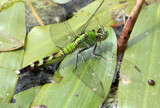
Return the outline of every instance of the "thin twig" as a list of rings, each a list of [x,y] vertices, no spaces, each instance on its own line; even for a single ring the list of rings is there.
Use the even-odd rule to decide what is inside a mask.
[[[25,0],[28,5],[35,16],[37,20],[41,26],[44,26],[44,24],[40,17],[33,6],[31,2],[27,0]]]

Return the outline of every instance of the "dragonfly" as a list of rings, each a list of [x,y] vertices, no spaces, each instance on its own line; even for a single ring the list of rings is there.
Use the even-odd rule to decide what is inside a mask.
[[[71,28],[71,27],[67,21],[64,22],[64,25],[68,30],[70,37],[67,36],[69,35],[64,35],[65,39],[71,40],[70,42],[63,47],[61,49],[61,46],[59,51],[41,59],[41,60],[33,62],[32,64],[25,67],[17,71],[16,70],[17,74],[21,74],[25,73],[46,63],[54,59],[68,55],[74,52],[76,49],[81,48],[81,50],[79,50],[76,59],[76,65],[74,69],[73,68],[73,73],[75,73],[78,78],[88,87],[94,92],[103,98],[104,96],[104,89],[103,85],[101,81],[94,71],[91,66],[87,63],[85,55],[82,53],[84,52],[92,47],[93,47],[93,55],[107,59],[100,54],[96,53],[96,51],[97,47],[100,42],[105,40],[108,36],[108,32],[103,28],[99,27],[100,28],[96,30],[86,31],[86,30],[91,21],[104,2],[104,0],[102,0],[98,7],[97,8],[88,20],[78,29],[76,33],[73,32]],[[82,78],[82,74],[84,73],[79,72],[78,63],[83,59],[88,67],[86,70],[86,72]],[[54,32],[51,32],[51,36],[54,35]],[[51,25],[51,30],[54,30],[54,27],[53,29]],[[53,40],[52,38],[53,42],[56,42]],[[86,78],[88,79],[90,80],[86,80]],[[59,43],[58,41],[57,44]],[[135,66],[134,64],[133,66]],[[136,69],[135,70],[136,72]]]

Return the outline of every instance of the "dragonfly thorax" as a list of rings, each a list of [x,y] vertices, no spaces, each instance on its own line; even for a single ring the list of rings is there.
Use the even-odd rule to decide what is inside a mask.
[[[97,31],[96,37],[97,41],[102,41],[106,39],[108,34],[107,35],[107,30],[106,32],[103,28],[99,28]]]

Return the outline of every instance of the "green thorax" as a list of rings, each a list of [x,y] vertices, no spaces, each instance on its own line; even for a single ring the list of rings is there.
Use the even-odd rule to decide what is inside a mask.
[[[79,36],[75,41],[76,46],[81,47],[87,47],[89,44],[89,46],[93,46],[95,43],[99,41],[99,42],[105,39],[106,39],[108,34],[107,33],[103,28],[100,28],[96,31],[92,30],[94,31],[87,31]]]
[[[78,47],[87,47],[89,44],[89,46],[93,46],[95,44],[96,40],[96,33],[92,31],[86,31],[86,32],[80,35],[79,38],[76,39],[75,42],[76,43]]]

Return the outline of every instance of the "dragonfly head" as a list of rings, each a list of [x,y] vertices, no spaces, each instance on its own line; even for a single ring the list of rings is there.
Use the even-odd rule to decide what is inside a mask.
[[[106,39],[108,35],[107,30],[106,32],[103,28],[99,28],[97,31],[97,36],[96,36],[98,41],[101,41]]]

